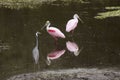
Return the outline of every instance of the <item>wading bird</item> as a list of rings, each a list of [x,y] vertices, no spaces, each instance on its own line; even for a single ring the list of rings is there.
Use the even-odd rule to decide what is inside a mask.
[[[51,60],[57,59],[61,57],[65,52],[67,50],[62,49],[64,50],[57,50],[53,51],[47,55],[47,65],[50,65],[51,64]]]
[[[66,46],[68,50],[69,51],[73,53],[74,53],[75,57],[76,55],[77,57],[82,50],[83,48],[83,46],[80,50],[77,44],[75,42],[67,41],[66,44]]]
[[[36,32],[36,44],[34,48],[33,49],[32,54],[33,52],[33,57],[36,65],[37,64],[38,64],[39,59],[39,55],[38,42],[38,34],[42,34],[40,32]]]
[[[74,31],[74,30],[77,26],[78,22],[78,18],[82,23],[84,23],[80,18],[78,15],[79,14],[74,14],[73,19],[71,19],[67,22],[66,27],[66,32],[68,32],[72,31],[72,35]]]
[[[65,36],[58,28],[54,27],[50,27],[50,23],[51,25],[50,21],[46,21],[45,25],[40,29],[42,30],[45,26],[47,31],[57,42],[58,37],[59,38],[65,38]]]

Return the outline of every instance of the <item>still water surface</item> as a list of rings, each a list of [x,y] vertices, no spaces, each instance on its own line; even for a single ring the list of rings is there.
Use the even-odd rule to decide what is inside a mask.
[[[98,67],[96,68],[105,67],[119,67],[120,65],[120,28],[119,17],[109,18],[102,20],[93,19],[95,15],[96,16],[98,12],[105,11],[102,7],[81,6],[77,5],[63,6],[47,5],[43,6],[42,6],[38,9],[29,9],[13,10],[1,8],[0,11],[0,39],[1,45],[7,43],[5,44],[9,46],[9,49],[3,50],[1,50],[0,55],[0,79],[3,79],[16,74],[31,72],[42,70],[58,69],[79,68],[87,68]],[[45,29],[41,31],[41,27],[44,25],[47,20],[50,20],[52,26],[54,26],[58,28],[66,35],[66,39],[60,39],[58,40],[58,44],[57,47],[54,43],[54,39],[47,33]],[[81,18],[84,22],[84,24],[80,23],[80,21],[79,20],[78,26],[75,30],[73,37],[70,36],[70,33],[65,32],[65,26],[68,20],[72,18],[74,13],[77,13]],[[35,35],[36,31],[39,31],[43,34],[39,35],[39,50],[40,52],[39,65],[34,65],[34,61],[32,55],[32,49],[34,48],[35,44]],[[68,42],[69,41],[74,42],[79,48],[79,49],[83,48],[79,55],[76,56],[74,53],[69,51],[66,46],[66,42]],[[62,54],[61,56],[56,59],[51,60],[51,64],[48,65],[47,59],[47,55],[56,51],[57,51]]]

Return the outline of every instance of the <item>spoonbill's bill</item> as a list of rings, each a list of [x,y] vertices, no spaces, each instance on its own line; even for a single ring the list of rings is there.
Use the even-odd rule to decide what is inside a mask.
[[[59,38],[65,38],[65,36],[58,28],[54,27],[50,27],[50,23],[51,25],[50,21],[46,21],[45,25],[40,29],[43,29],[46,25],[46,29],[49,34],[56,40]]]
[[[74,14],[73,19],[71,19],[67,22],[66,27],[66,32],[68,32],[72,31],[73,34],[75,28],[76,28],[78,23],[78,19],[83,23],[84,23],[80,17],[79,18],[78,14]]]

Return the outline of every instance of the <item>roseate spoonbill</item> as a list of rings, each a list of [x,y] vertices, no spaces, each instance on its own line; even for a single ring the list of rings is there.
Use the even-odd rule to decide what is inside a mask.
[[[58,28],[54,27],[50,27],[50,23],[51,25],[50,21],[46,21],[45,25],[40,29],[43,29],[46,25],[46,29],[49,34],[56,40],[58,39],[56,38],[65,38],[65,36]]]
[[[32,54],[33,52],[33,57],[36,65],[37,64],[38,64],[39,59],[39,55],[38,44],[38,34],[42,34],[40,32],[36,32],[36,44],[34,48],[33,49]]]
[[[47,55],[47,65],[50,65],[51,64],[51,60],[57,59],[61,57],[65,52],[67,50],[62,49],[64,50],[57,50],[53,51]]]
[[[66,32],[68,32],[72,31],[73,34],[75,28],[76,28],[78,23],[78,19],[83,23],[85,23],[81,20],[83,19],[79,19],[81,18],[77,15],[79,14],[74,14],[73,19],[71,19],[67,22],[66,27]]]
[[[79,48],[77,44],[75,42],[67,41],[66,44],[67,49],[71,52],[73,52],[75,56],[78,56],[81,51],[82,51],[83,47],[79,50]]]

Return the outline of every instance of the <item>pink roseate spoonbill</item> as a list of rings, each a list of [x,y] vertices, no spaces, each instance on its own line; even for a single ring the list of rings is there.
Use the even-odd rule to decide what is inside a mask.
[[[75,28],[76,28],[78,23],[78,19],[83,23],[85,23],[81,20],[83,19],[79,19],[81,18],[77,15],[79,14],[74,14],[73,19],[71,19],[67,22],[66,27],[66,32],[68,32],[72,31],[73,34]]]
[[[40,29],[43,29],[46,25],[46,29],[49,34],[56,40],[59,38],[65,38],[65,36],[58,28],[54,27],[50,27],[50,23],[51,25],[50,21],[46,21],[45,25]]]
[[[79,48],[77,44],[75,42],[67,41],[66,44],[67,49],[71,52],[73,52],[75,56],[78,56],[81,51],[82,51],[83,47],[79,50]]]
[[[51,64],[51,60],[54,60],[59,58],[64,54],[66,50],[62,49],[64,50],[57,50],[53,51],[47,55],[47,65],[50,65]]]
[[[42,34],[40,32],[36,32],[36,43],[35,47],[34,47],[32,52],[35,63],[36,64],[38,64],[39,59],[39,55],[38,42],[38,34]]]

